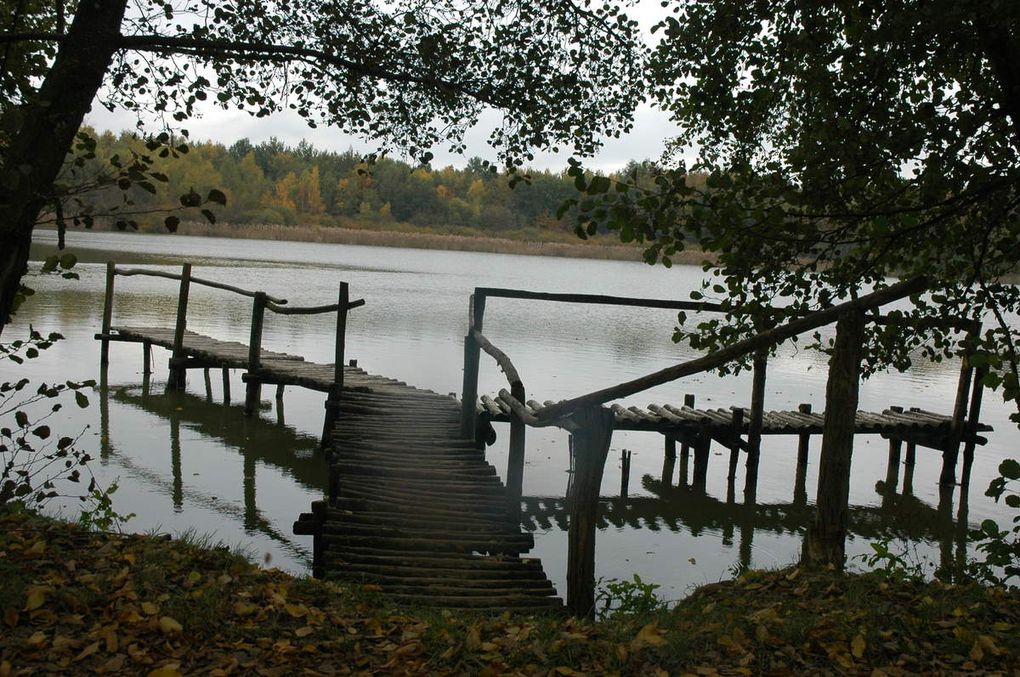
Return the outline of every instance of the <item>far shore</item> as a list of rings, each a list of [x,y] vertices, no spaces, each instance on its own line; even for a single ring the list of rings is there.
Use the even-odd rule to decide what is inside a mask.
[[[183,222],[179,228],[177,234],[192,236],[283,241],[313,242],[354,245],[442,250],[629,261],[642,261],[643,246],[635,244],[624,244],[610,241],[611,236],[584,241],[565,234],[552,234],[549,240],[515,239],[478,234],[460,234],[421,232],[405,229],[378,229],[320,226],[293,226],[262,224],[253,225],[209,224],[198,222]],[[673,256],[673,263],[700,265],[706,257],[700,250],[689,250]],[[145,230],[149,234],[166,233],[158,230]]]

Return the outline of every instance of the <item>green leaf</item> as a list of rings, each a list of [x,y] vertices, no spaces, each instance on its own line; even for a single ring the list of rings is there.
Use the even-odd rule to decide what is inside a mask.
[[[222,206],[226,206],[227,202],[226,195],[221,191],[217,189],[211,189],[207,196],[207,201],[216,203]]]
[[[178,230],[180,223],[180,219],[176,216],[171,215],[165,218],[164,225],[169,232],[174,233]]]
[[[81,408],[86,408],[89,403],[88,397],[79,391],[75,391],[75,401],[77,405]]]
[[[15,414],[15,421],[19,427],[24,428],[28,426],[29,421],[28,417],[26,413],[22,411],[17,411]]]
[[[1008,479],[1015,480],[1020,479],[1020,462],[1013,459],[1008,459],[1001,462],[998,469],[1000,474]]]
[[[41,425],[34,429],[31,434],[33,434],[41,439],[47,439],[50,435],[50,428],[45,425]]]

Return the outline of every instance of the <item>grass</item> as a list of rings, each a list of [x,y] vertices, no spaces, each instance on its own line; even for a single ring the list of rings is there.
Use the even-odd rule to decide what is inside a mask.
[[[188,673],[288,675],[295,674],[740,674],[948,674],[994,672],[1020,675],[1020,594],[997,589],[914,582],[890,582],[877,575],[846,575],[797,569],[745,573],[735,580],[703,587],[672,608],[590,622],[553,616],[487,615],[388,606],[372,586],[348,587],[262,570],[227,548],[150,536],[96,533],[24,512],[0,510],[0,623],[0,675],[102,673],[162,676]]]

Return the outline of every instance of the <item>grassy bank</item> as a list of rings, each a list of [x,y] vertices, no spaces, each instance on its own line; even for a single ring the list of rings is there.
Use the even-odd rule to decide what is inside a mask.
[[[265,224],[249,224],[241,225],[190,222],[182,223],[178,232],[187,235],[266,240],[281,240],[390,247],[395,247],[582,258],[638,261],[642,260],[643,246],[616,242],[607,237],[582,241],[571,233],[533,229],[526,229],[517,233],[515,237],[496,237],[481,231],[466,228],[454,229],[450,232],[438,232],[397,223],[365,227],[291,226]],[[683,252],[673,260],[677,263],[700,264],[705,257],[700,251]]]
[[[487,616],[386,607],[369,586],[342,587],[263,570],[228,552],[154,537],[92,533],[46,518],[0,511],[0,609],[4,631],[0,637],[0,675],[102,673],[162,676],[182,674],[516,674],[567,675],[590,674],[917,674],[999,671],[1020,675],[1020,595],[976,587],[889,583],[875,575],[849,577],[792,570],[748,574],[735,581],[703,587],[672,610],[589,623],[554,617]]]

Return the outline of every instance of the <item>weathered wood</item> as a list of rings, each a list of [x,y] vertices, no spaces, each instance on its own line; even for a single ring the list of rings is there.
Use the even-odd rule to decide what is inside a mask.
[[[473,437],[476,429],[476,409],[478,394],[478,379],[481,349],[475,337],[473,332],[482,332],[483,328],[485,297],[472,294],[469,300],[469,324],[467,333],[464,340],[464,367],[462,396],[461,434],[465,437]]]
[[[727,481],[732,484],[735,480],[736,470],[738,462],[740,447],[738,443],[742,433],[744,412],[741,408],[732,409],[731,416],[731,427],[730,436],[732,437],[733,443],[729,445],[730,451]]]
[[[151,355],[151,343],[146,341],[143,344],[143,375],[147,375],[151,374],[151,364],[152,360]]]
[[[680,459],[678,475],[678,486],[687,486],[689,479],[689,462],[691,450],[690,445],[685,437],[681,445],[680,454]],[[695,395],[689,393],[684,395],[683,406],[693,409],[695,405]]]
[[[755,353],[753,364],[753,376],[750,418],[748,424],[748,448],[745,464],[744,503],[750,505],[756,502],[761,439],[762,435],[764,416],[764,407],[768,354],[768,350],[760,350]]]
[[[567,573],[567,609],[575,617],[593,617],[595,609],[595,542],[599,493],[613,428],[613,414],[604,408],[592,408],[578,411],[573,416],[577,429],[573,434],[575,467],[572,492],[569,509]]]
[[[172,352],[173,359],[181,359],[185,357],[183,346],[186,324],[188,302],[190,289],[191,271],[191,263],[185,263],[182,267],[182,272],[180,276],[180,285]],[[175,390],[184,390],[186,382],[186,369],[178,367],[171,367],[168,382],[168,388]]]
[[[940,475],[939,484],[944,487],[954,486],[956,482],[956,468],[960,447],[964,436],[973,372],[969,358],[965,353],[961,359],[960,374],[952,418],[950,435],[947,439],[943,452],[943,463]]]
[[[700,434],[694,447],[694,465],[692,486],[695,492],[703,493],[706,491],[707,483],[707,475],[711,446],[712,438],[706,431]]]
[[[536,292],[499,288],[491,288],[481,287],[475,289],[475,295],[481,297],[492,297],[560,302],[582,303],[600,305],[610,305],[695,311],[710,311],[721,312],[726,309],[720,304],[708,302],[698,302],[601,295],[569,293],[558,293]]]
[[[628,497],[630,474],[632,451],[624,449],[621,452],[621,484],[620,495],[622,499]]]
[[[106,278],[104,300],[104,307],[102,321],[102,334],[108,337],[111,328],[114,292],[114,284],[116,269],[114,262],[107,262],[106,271]],[[107,365],[109,361],[109,339],[104,337],[101,341],[101,356],[100,365]]]
[[[775,345],[792,337],[830,323],[847,312],[870,310],[924,290],[929,285],[925,277],[917,277],[855,299],[791,321],[696,359],[663,369],[643,377],[560,402],[543,410],[536,415],[539,419],[548,421],[568,416],[574,411],[618,399],[691,375],[713,369],[749,353]]]
[[[891,492],[895,492],[898,484],[899,472],[899,468],[901,461],[902,438],[890,436],[886,477],[885,481],[886,485],[886,491]],[[889,408],[894,411],[902,411],[903,408],[899,406],[893,406]]]
[[[325,414],[322,434],[320,440],[320,446],[326,449],[329,445],[331,432],[340,415],[340,410],[344,387],[344,370],[346,346],[346,333],[348,313],[352,305],[349,298],[349,286],[347,282],[341,282],[338,291],[338,301],[336,305],[336,321],[334,353],[333,376],[325,404]]]
[[[854,421],[857,410],[865,325],[864,312],[859,309],[851,309],[840,315],[836,328],[836,336],[827,379],[825,420],[820,461],[815,516],[808,530],[805,544],[803,562],[808,565],[830,565],[841,571],[844,565],[851,462],[854,434]]]
[[[979,422],[984,386],[984,379],[988,370],[983,366],[976,369],[973,376],[973,389],[970,399],[970,406],[967,419],[965,432],[964,461],[961,480],[961,486],[969,487],[970,474],[974,459],[974,453],[977,442],[976,432],[979,428]]]
[[[506,480],[508,508],[512,516],[520,516],[520,501],[522,496],[526,449],[526,425],[524,421],[515,415],[511,418]],[[511,385],[513,397],[522,403],[526,397],[523,384],[519,380]]]
[[[262,292],[246,290],[235,286],[200,278],[189,276],[189,282],[200,285],[232,292],[236,293],[243,296],[254,298],[255,295]],[[175,280],[183,280],[183,274],[181,275],[155,270],[117,268],[116,274],[124,277],[135,276],[145,276],[158,277]],[[278,298],[267,296],[267,299],[276,304],[287,304],[287,299]]]
[[[797,460],[795,474],[795,483],[794,500],[796,504],[803,505],[806,501],[806,472],[809,459],[811,435],[802,433],[798,437],[798,445]],[[811,414],[812,406],[810,403],[801,403],[798,407],[798,413],[802,414],[806,416]]]
[[[252,416],[257,409],[261,393],[261,382],[258,375],[261,365],[261,346],[263,331],[265,309],[268,298],[264,292],[257,292],[254,296],[251,321],[247,367],[246,392],[244,411],[247,416]]]
[[[337,312],[344,309],[349,310],[357,308],[365,305],[364,298],[344,303],[339,302],[335,304],[302,307],[288,306],[283,306],[275,303],[270,300],[267,303],[267,309],[275,313],[283,315],[304,315],[323,314]]]

